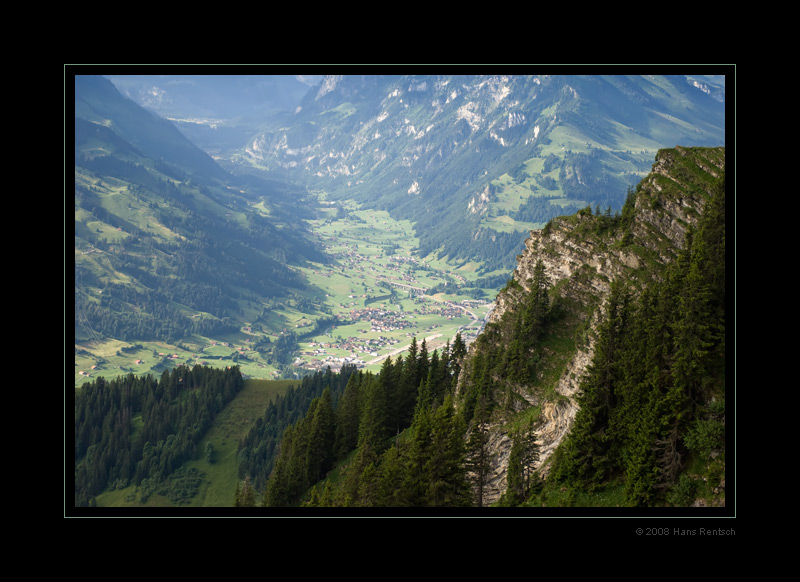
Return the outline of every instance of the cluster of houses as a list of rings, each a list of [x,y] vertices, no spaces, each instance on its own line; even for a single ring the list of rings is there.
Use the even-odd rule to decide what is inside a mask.
[[[406,313],[380,308],[365,307],[360,309],[350,309],[349,316],[351,321],[369,322],[370,326],[370,332],[376,333],[387,332],[400,331],[413,325],[406,319]],[[367,330],[362,330],[362,333],[368,333]]]
[[[352,356],[345,356],[345,357],[330,355],[313,359],[307,362],[300,357],[293,363],[297,367],[301,367],[312,371],[323,370],[329,367],[332,372],[339,372],[344,365],[354,365],[360,369],[366,366],[365,360]]]
[[[381,337],[368,339],[353,337],[343,338],[337,342],[321,342],[308,344],[309,349],[301,353],[302,359],[312,358],[308,362],[313,367],[319,366],[324,367],[332,362],[340,365],[345,364],[352,364],[362,367],[366,364],[360,357],[367,357],[374,358],[378,356],[380,351],[393,347],[400,342],[398,338]],[[327,353],[329,349],[341,352],[349,352],[349,356],[342,357]]]

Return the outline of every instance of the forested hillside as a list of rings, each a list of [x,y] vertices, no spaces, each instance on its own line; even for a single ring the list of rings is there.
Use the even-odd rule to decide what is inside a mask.
[[[690,233],[680,255],[668,267],[662,281],[647,285],[638,296],[622,282],[613,284],[588,377],[584,380],[574,427],[553,466],[553,480],[576,490],[590,491],[616,478],[624,483],[625,502],[630,505],[651,505],[665,502],[681,506],[694,501],[700,490],[708,497],[724,500],[726,413],[726,267],[725,190],[723,178],[715,195],[707,202],[698,231]]]
[[[239,444],[238,453],[238,474],[241,481],[247,479],[257,491],[263,491],[267,480],[272,472],[276,456],[281,446],[281,440],[286,428],[296,423],[306,415],[313,403],[325,395],[323,399],[329,407],[334,406],[344,391],[351,376],[357,372],[355,366],[344,366],[339,373],[332,373],[330,369],[304,377],[296,388],[291,386],[288,391],[271,402],[264,413],[260,416]]]
[[[501,293],[500,313],[479,338],[460,382],[468,412],[472,402],[487,402],[496,414],[486,422],[497,428],[526,418],[540,434],[540,441],[548,446],[547,460],[529,467],[548,477],[545,487],[531,485],[516,494],[516,503],[555,504],[589,503],[597,489],[617,487],[617,505],[687,505],[702,497],[702,503],[724,504],[726,359],[726,214],[723,148],[661,151],[653,173],[630,193],[621,215],[594,213],[589,209],[550,225],[530,246],[508,288]],[[507,466],[506,488],[511,487],[514,466]],[[570,276],[564,266],[573,260],[575,269]]]
[[[120,96],[105,78],[77,76],[75,82],[75,342],[108,338],[126,341],[158,340],[173,344],[192,334],[207,336],[240,330],[243,310],[248,303],[288,297],[308,284],[292,266],[311,260],[324,263],[327,258],[310,242],[301,219],[313,216],[313,205],[304,206],[304,190],[254,177],[236,178],[220,168],[209,156],[191,144],[173,126]]]
[[[497,314],[467,352],[461,338],[430,353],[424,340],[396,359],[386,358],[378,374],[346,368],[340,373],[318,372],[270,404],[238,444],[240,490],[231,493],[231,503],[241,507],[436,507],[689,506],[724,506],[727,474],[726,452],[730,423],[727,373],[729,276],[727,272],[724,150],[680,149],[661,153],[650,176],[631,192],[621,214],[588,210],[553,221],[530,245],[498,300]],[[195,495],[204,475],[181,465],[206,453],[196,447],[220,410],[242,389],[241,371],[182,366],[159,377],[129,375],[109,382],[99,378],[75,392],[75,505],[91,506],[99,493],[133,486],[130,502],[145,502],[154,492],[179,505]],[[592,249],[594,259],[581,258],[573,275],[564,280],[548,271],[574,258],[563,251],[581,252]],[[569,418],[571,400],[576,412],[564,437],[553,441],[545,435],[555,417]],[[576,382],[576,392],[563,392],[562,378]],[[590,354],[582,368],[573,357]]]
[[[338,401],[328,393],[313,401],[306,416],[286,430],[262,501],[268,506],[422,507],[605,505],[636,506],[725,505],[726,323],[725,178],[719,174],[696,200],[704,200],[695,225],[685,223],[686,236],[671,260],[666,257],[624,272],[626,276],[604,281],[586,272],[583,291],[571,290],[568,282],[553,284],[544,261],[535,261],[524,289],[513,278],[504,292],[518,297],[479,337],[467,358],[461,343],[430,355],[424,345],[394,362],[387,360],[379,374],[353,374]],[[669,168],[651,181],[671,176],[657,191],[647,187],[631,191],[623,213],[605,214],[586,209],[575,232],[585,243],[634,252],[640,257],[654,256],[641,246],[645,241],[642,216],[687,194],[682,190],[710,175],[699,167],[718,153],[680,149],[682,155],[664,155],[655,166]],[[544,464],[541,437],[548,400],[567,400],[556,393],[555,384],[578,344],[591,343],[591,361],[579,377],[578,413],[567,437]],[[503,495],[490,499],[485,490],[497,473],[497,455],[502,457]],[[610,289],[602,304],[584,294],[596,284]]]
[[[312,402],[306,415],[283,433],[278,457],[263,494],[263,504],[268,507],[308,506],[413,507],[436,506],[468,506],[471,502],[470,488],[465,470],[466,454],[463,424],[453,405],[453,387],[459,371],[459,360],[465,355],[465,348],[458,335],[455,344],[429,353],[424,339],[419,345],[415,340],[406,357],[387,358],[379,374],[358,372],[350,375],[342,396],[335,399],[329,389]],[[330,481],[319,483],[333,468],[339,466],[340,479],[335,487]]]
[[[328,75],[290,112],[237,120],[235,136],[250,136],[241,148],[224,144],[224,168],[168,122],[125,98],[103,76],[75,76],[75,318],[74,467],[67,462],[67,479],[75,478],[74,507],[236,506],[231,513],[248,514],[246,507],[313,513],[310,508],[431,508],[504,508],[603,507],[726,507],[732,472],[734,379],[727,372],[734,351],[735,259],[725,248],[734,205],[726,202],[726,158],[725,141],[725,77],[568,75]],[[224,433],[224,471],[206,446]],[[296,385],[263,382],[267,378],[298,378]],[[502,287],[493,304],[483,291]]]
[[[242,389],[243,381],[239,368],[217,369],[196,366],[192,369],[181,367],[163,373],[160,378],[130,375],[107,381],[101,377],[75,391],[75,507],[94,506],[94,497],[103,491],[136,486],[136,500],[143,503],[155,492],[168,497],[177,505],[194,495],[204,476],[196,470],[181,469],[183,463],[199,454],[197,447],[216,415]]]

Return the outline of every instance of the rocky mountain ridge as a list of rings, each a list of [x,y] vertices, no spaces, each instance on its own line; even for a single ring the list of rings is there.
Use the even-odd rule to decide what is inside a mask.
[[[292,118],[254,136],[239,158],[240,167],[249,166],[299,180],[309,188],[339,199],[351,199],[413,221],[421,240],[420,251],[467,259],[479,257],[495,270],[510,267],[526,231],[558,215],[575,211],[588,204],[619,209],[625,196],[619,194],[637,177],[645,174],[657,149],[678,144],[707,146],[724,142],[724,93],[715,79],[713,98],[707,81],[683,76],[530,75],[329,75],[305,97]]]
[[[559,363],[564,368],[551,387],[517,386],[519,401],[527,403],[517,408],[540,407],[536,428],[541,449],[538,467],[542,476],[547,474],[550,458],[569,431],[579,407],[576,400],[580,386],[594,355],[596,333],[603,316],[612,283],[622,281],[635,288],[661,276],[663,266],[674,258],[683,245],[688,231],[696,226],[710,192],[725,173],[725,148],[677,148],[659,151],[651,172],[629,196],[621,217],[595,215],[589,207],[574,215],[556,218],[544,229],[531,231],[510,282],[498,296],[488,324],[500,327],[521,308],[530,292],[537,263],[542,262],[551,289],[570,303],[572,315],[583,322],[575,327],[582,331],[573,351]],[[506,473],[512,441],[504,418],[496,421],[489,444],[492,460],[492,475],[487,484],[486,499],[491,502],[499,498],[506,489]],[[477,342],[471,348],[460,383],[460,390],[464,390],[464,381],[480,347]],[[602,226],[616,221],[616,228]],[[545,360],[551,354],[543,353],[541,357]]]

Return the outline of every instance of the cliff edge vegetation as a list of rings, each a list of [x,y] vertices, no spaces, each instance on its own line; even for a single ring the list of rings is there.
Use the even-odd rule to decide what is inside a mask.
[[[482,504],[552,506],[577,505],[643,506],[725,505],[725,363],[726,337],[725,148],[676,148],[659,152],[650,175],[629,193],[621,213],[588,208],[570,216],[553,219],[543,231],[532,231],[513,277],[499,295],[491,322],[471,348],[459,379],[457,403],[473,434],[485,434],[482,454],[487,460],[473,476]]]

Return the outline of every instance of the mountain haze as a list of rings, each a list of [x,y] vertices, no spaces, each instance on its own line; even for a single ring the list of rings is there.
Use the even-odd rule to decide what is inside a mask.
[[[240,118],[254,118],[261,114],[294,110],[313,84],[319,81],[320,75],[305,77],[297,75],[209,75],[195,74],[173,75],[110,75],[106,76],[118,89],[122,95],[165,118],[233,121]]]
[[[327,259],[307,239],[299,219],[310,216],[303,190],[253,177],[237,178],[220,167],[209,155],[192,144],[173,125],[121,96],[109,81],[101,77],[75,77],[75,276],[76,340],[105,337],[127,340],[155,339],[176,341],[190,333],[239,329],[236,321],[244,300],[287,296],[307,283],[292,267],[310,259],[323,262]]]
[[[297,181],[337,199],[353,199],[366,206],[388,210],[396,217],[413,220],[420,240],[420,254],[439,253],[457,260],[483,260],[485,272],[510,268],[530,228],[541,228],[550,218],[588,206],[620,210],[627,190],[646,174],[657,149],[676,146],[717,146],[725,143],[724,77],[627,75],[329,75],[306,95],[292,118],[256,136],[237,159],[240,163]]]
[[[170,121],[195,144],[224,163],[231,151],[239,149],[246,143],[265,125],[290,116],[313,84],[319,81],[321,75],[204,75],[200,74],[162,75],[106,75],[123,95],[145,108]]]
[[[157,115],[148,112],[129,99],[124,99],[110,82],[99,76],[77,76],[75,86],[75,117],[99,125],[109,127],[121,138],[127,141],[141,152],[152,158],[157,160],[162,158],[193,174],[219,179],[226,174],[211,157],[191,142],[170,123]]]

